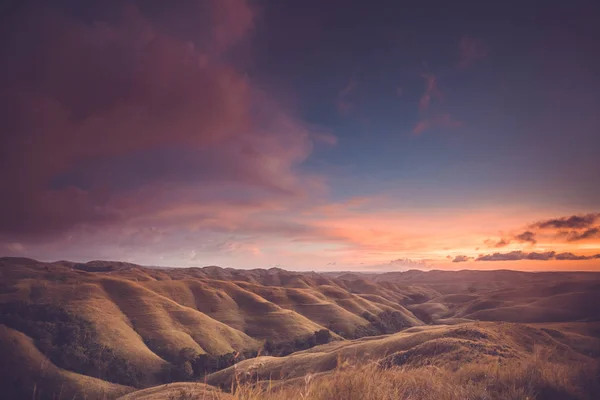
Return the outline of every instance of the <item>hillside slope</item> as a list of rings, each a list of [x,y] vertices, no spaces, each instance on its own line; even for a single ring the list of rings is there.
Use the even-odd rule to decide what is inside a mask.
[[[0,258],[0,323],[3,327],[3,348],[16,339],[23,350],[37,352],[2,383],[11,386],[20,374],[26,377],[26,390],[63,384],[73,393],[88,390],[78,384],[88,378],[91,396],[101,392],[120,393],[181,380],[204,379],[215,386],[230,386],[240,372],[255,379],[272,379],[290,382],[310,374],[327,374],[353,361],[418,368],[430,365],[452,367],[459,360],[519,359],[532,356],[536,346],[554,350],[561,360],[579,361],[598,357],[596,322],[600,320],[600,274],[566,273],[538,274],[509,271],[412,271],[382,274],[335,274],[299,273],[275,269],[237,270],[212,266],[201,268],[151,268],[123,262],[95,261],[83,264],[64,261],[49,263],[20,258]],[[50,365],[51,374],[25,368],[30,364]],[[153,396],[172,391],[166,387],[137,395]],[[520,322],[527,325],[506,324],[499,321]]]
[[[9,399],[35,399],[53,397],[70,399],[75,398],[101,399],[114,398],[134,390],[134,388],[110,383],[103,380],[75,373],[58,368],[36,348],[31,338],[19,332],[0,324],[0,377],[0,387],[2,391],[2,398]]]
[[[543,327],[508,323],[479,322],[463,324],[456,326],[437,325],[412,328],[396,334],[348,341],[330,343],[284,357],[264,357],[243,361],[232,367],[213,373],[206,378],[206,383],[227,388],[237,379],[264,380],[286,380],[303,377],[307,375],[332,371],[345,363],[356,364],[366,364],[374,362],[380,365],[400,365],[414,367],[432,365],[453,369],[470,362],[483,363],[522,358],[535,353],[539,349],[550,349],[554,358],[563,361],[580,362],[589,361],[591,356],[599,356],[600,336],[585,336],[587,340],[584,347],[571,346],[573,339],[582,343],[576,333],[554,330],[560,334],[553,334]]]
[[[148,268],[126,263],[98,261],[82,264],[65,261],[46,263],[28,259],[0,258],[0,308],[4,310],[0,322],[11,328],[32,335],[33,343],[44,351],[61,352],[52,318],[64,318],[69,328],[88,330],[93,340],[88,337],[83,347],[96,346],[109,352],[111,362],[125,365],[126,376],[109,378],[114,382],[142,387],[172,380],[172,368],[183,365],[182,357],[195,357],[201,354],[219,355],[238,352],[248,354],[261,350],[266,340],[275,344],[272,351],[289,352],[310,340],[316,331],[329,330],[334,340],[393,332],[424,324],[396,300],[404,298],[402,293],[387,289],[380,295],[365,295],[348,291],[344,284],[313,273],[304,275],[275,269],[265,270],[238,271],[216,267],[181,269]],[[54,356],[60,367],[82,373],[88,358],[98,357],[99,349],[74,360]],[[90,367],[94,376],[108,377],[107,373]],[[51,324],[45,329],[38,329],[40,324]]]
[[[283,357],[262,357],[242,362],[233,367],[209,375],[204,381],[222,388],[221,392],[206,394],[204,384],[182,383],[143,390],[124,396],[122,400],[140,398],[158,399],[219,398],[253,400],[280,400],[298,398],[315,400],[338,399],[367,399],[372,400],[410,398],[423,400],[444,399],[450,400],[479,399],[550,399],[593,400],[600,389],[600,365],[597,358],[600,354],[600,325],[596,323],[580,323],[537,325],[486,322],[465,324],[461,326],[415,327],[398,334],[331,343]]]

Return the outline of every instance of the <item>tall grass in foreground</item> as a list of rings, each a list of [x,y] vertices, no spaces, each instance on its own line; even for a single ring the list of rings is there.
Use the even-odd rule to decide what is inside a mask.
[[[451,400],[536,399],[565,400],[576,399],[597,399],[600,394],[600,379],[598,363],[580,364],[563,364],[551,362],[544,358],[534,356],[524,360],[503,361],[502,363],[468,364],[455,371],[432,366],[415,368],[405,367],[396,367],[384,369],[376,365],[362,366],[348,366],[320,376],[309,375],[286,384],[278,384],[274,382],[250,383],[234,383],[231,395],[211,393],[200,395],[182,392],[170,398],[179,400],[190,399],[283,400],[299,399],[322,400],[373,400],[412,399]]]

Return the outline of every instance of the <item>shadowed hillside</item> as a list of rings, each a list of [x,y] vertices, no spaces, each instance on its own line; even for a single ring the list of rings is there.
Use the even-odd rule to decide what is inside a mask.
[[[113,398],[133,390],[134,388],[122,385],[115,384],[99,379],[79,374],[57,367],[39,350],[31,339],[22,333],[0,324],[0,369],[2,397],[8,399],[41,398],[51,398],[55,397],[67,399],[86,397],[94,399]]]

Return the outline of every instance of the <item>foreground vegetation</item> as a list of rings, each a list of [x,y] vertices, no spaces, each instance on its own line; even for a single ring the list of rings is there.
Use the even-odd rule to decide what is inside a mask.
[[[374,362],[367,366],[356,364],[342,363],[334,372],[321,375],[307,375],[302,379],[281,383],[244,381],[244,377],[239,377],[230,389],[231,394],[181,389],[166,393],[165,399],[180,400],[205,399],[272,400],[304,399],[317,400],[341,399],[348,400],[390,400],[395,399],[434,400],[514,400],[521,399],[558,400],[582,400],[593,399],[600,391],[600,368],[597,362],[582,364],[570,364],[551,361],[548,353],[539,351],[528,358],[484,364],[470,363],[454,371],[449,369],[429,366],[415,368],[407,367],[383,367]]]

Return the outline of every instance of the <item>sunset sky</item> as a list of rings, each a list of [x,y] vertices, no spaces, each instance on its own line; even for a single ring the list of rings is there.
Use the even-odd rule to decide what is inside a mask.
[[[278,267],[299,270],[348,270],[381,271],[432,268],[447,269],[600,270],[600,7],[596,1],[498,2],[479,1],[431,2],[311,0],[45,1],[5,1],[1,6],[0,43],[0,256],[24,256],[46,261],[107,259],[166,266]]]

